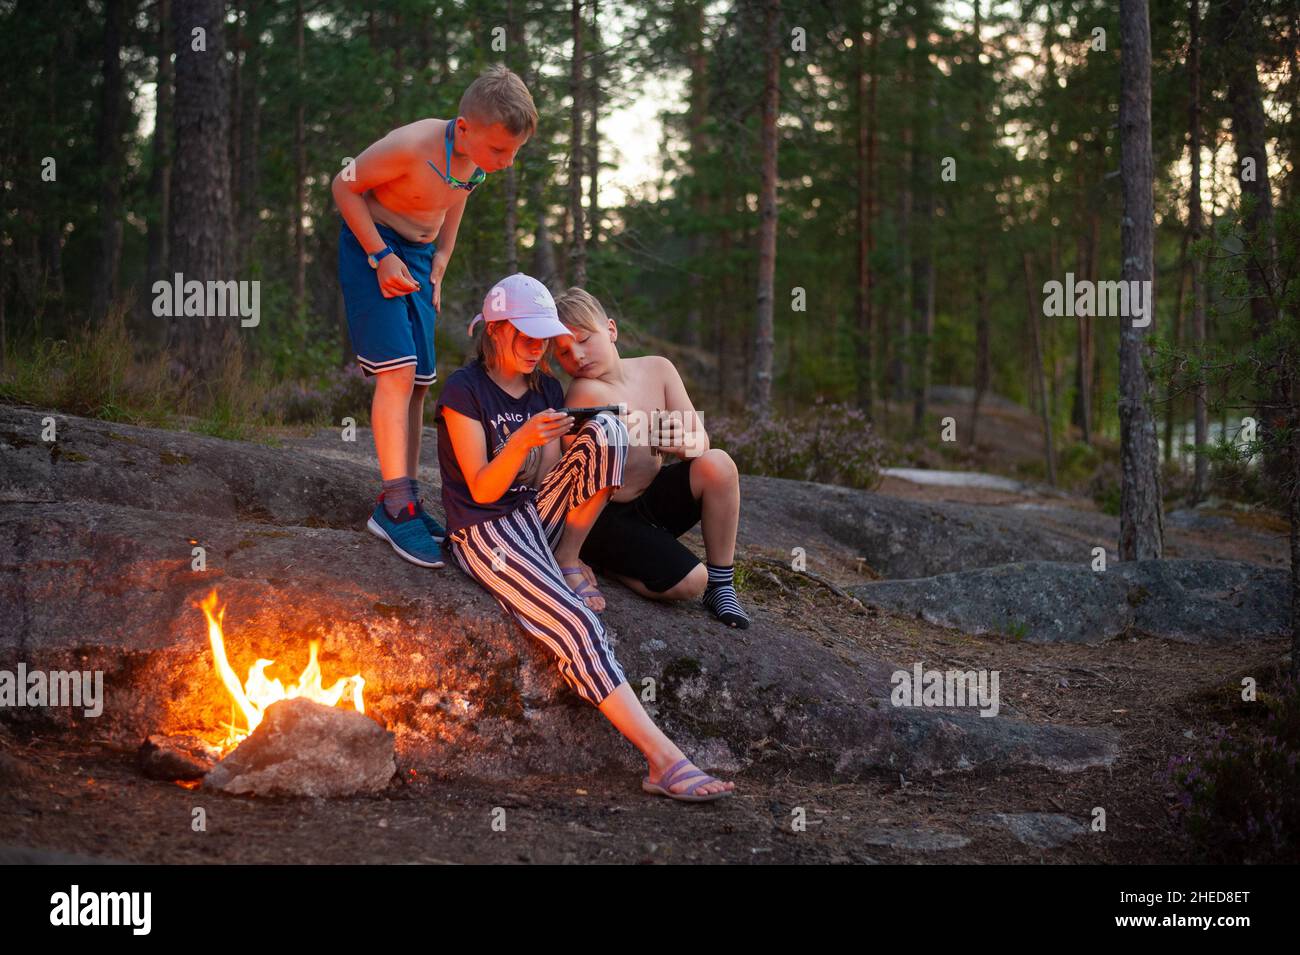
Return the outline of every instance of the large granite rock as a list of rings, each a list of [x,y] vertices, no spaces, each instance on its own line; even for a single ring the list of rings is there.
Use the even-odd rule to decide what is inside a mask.
[[[910,580],[881,581],[850,588],[865,604],[921,616],[924,620],[972,634],[994,633],[1037,642],[1098,642],[1132,631],[1173,640],[1197,643],[1227,643],[1250,639],[1285,636],[1289,631],[1289,581],[1284,571],[1241,562],[1202,560],[1156,560],[1117,563],[1098,573],[1087,563],[1026,562]]]
[[[1070,534],[1045,527],[1033,514],[1010,508],[989,509],[948,503],[932,504],[898,499],[846,487],[744,475],[742,482],[743,517],[738,538],[743,544],[788,552],[794,547],[802,547],[812,568],[828,552],[847,552],[861,557],[869,568],[884,578],[912,578],[1007,562],[1036,559],[1065,560],[1082,559],[1089,554],[1089,544]]]
[[[396,770],[392,735],[372,719],[354,710],[331,707],[301,697],[277,702],[267,708],[259,727],[205,775],[203,787],[235,795],[334,797],[380,791],[388,785]]]
[[[990,813],[975,816],[974,821],[1005,829],[1021,843],[1039,849],[1057,848],[1087,833],[1087,827],[1066,815],[1055,813],[1022,812],[1018,813]]]
[[[0,406],[0,665],[104,670],[105,714],[93,722],[65,709],[16,714],[133,743],[152,734],[192,733],[213,740],[232,711],[212,665],[200,600],[215,587],[226,606],[226,639],[231,663],[241,678],[257,657],[278,661],[273,673],[292,679],[306,662],[309,640],[318,639],[325,682],[360,671],[366,679],[367,713],[393,732],[401,765],[427,772],[505,777],[526,773],[584,772],[616,766],[643,771],[641,755],[563,683],[552,658],[453,564],[433,572],[402,562],[363,529],[374,479],[367,433],[350,445],[322,434],[274,448],[59,416],[59,452],[38,440],[42,412]],[[756,761],[805,760],[849,776],[882,769],[921,774],[1034,765],[1069,771],[1111,763],[1118,737],[1105,727],[1038,726],[1017,720],[1013,700],[992,720],[963,711],[901,710],[889,706],[893,662],[847,640],[832,645],[756,608],[748,631],[722,629],[699,605],[655,605],[613,585],[604,618],[612,647],[638,692],[654,687],[647,709],[673,740],[703,765],[728,772]],[[933,511],[843,488],[747,477],[744,529],[810,546],[810,520],[832,547],[832,533],[870,546],[869,559],[897,568],[932,563],[910,538],[929,527],[932,541],[962,541],[968,552],[987,533],[993,553],[1026,537],[985,515],[935,522]],[[192,567],[194,546],[205,548],[206,569]]]
[[[378,473],[360,463],[327,456],[295,454],[269,445],[230,441],[184,432],[151,429],[0,404],[0,501],[46,502],[53,505],[89,501],[167,512],[320,527],[353,527],[363,524],[373,507]],[[55,418],[57,440],[51,444],[41,440],[46,416]],[[334,441],[344,443],[336,432]]]
[[[210,732],[230,718],[230,705],[212,666],[203,616],[195,605],[215,586],[226,606],[226,652],[241,678],[257,657],[276,660],[283,676],[294,677],[306,662],[308,641],[319,639],[325,682],[359,671],[366,679],[367,708],[394,731],[403,763],[426,770],[502,777],[523,772],[583,772],[610,765],[640,768],[639,753],[563,683],[551,657],[502,612],[490,595],[453,566],[431,572],[395,560],[383,544],[364,532],[251,524],[83,502],[74,509],[15,503],[0,510],[0,667],[24,659],[29,666],[104,670],[104,713],[93,730],[139,739],[152,733]],[[622,588],[609,587],[604,621],[620,662],[638,691],[653,681],[655,700],[646,707],[679,745],[717,769],[731,769],[784,750],[850,775],[876,769],[933,772],[1024,764],[1073,769],[1106,764],[1115,756],[1115,737],[1104,729],[1039,726],[1018,722],[1008,704],[996,720],[959,712],[896,710],[888,704],[895,664],[849,645],[828,646],[755,610],[749,631],[726,631],[696,605],[651,605]],[[190,534],[208,548],[207,571],[191,570]],[[48,717],[90,727],[75,711],[58,710]]]

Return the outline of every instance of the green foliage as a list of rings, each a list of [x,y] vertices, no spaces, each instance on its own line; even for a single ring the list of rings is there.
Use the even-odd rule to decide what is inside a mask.
[[[5,371],[0,377],[0,399],[90,417],[144,424],[164,425],[171,422],[183,402],[183,390],[169,377],[164,356],[137,362],[121,311],[114,311],[101,327],[77,329],[68,340],[40,341],[26,353],[5,355]]]
[[[1072,442],[1063,446],[1057,455],[1056,468],[1058,483],[1065,487],[1076,487],[1084,484],[1091,479],[1106,458],[1102,450],[1095,444],[1086,444],[1082,442]]]
[[[751,416],[714,415],[706,422],[711,445],[727,450],[743,473],[835,484],[873,490],[881,479],[885,448],[860,409],[851,406],[824,402],[819,397],[810,409],[790,415]]]
[[[339,427],[345,417],[351,417],[361,426],[368,425],[374,387],[365,377],[359,366],[353,364],[341,369],[333,369],[311,381],[297,380],[282,382],[267,392],[262,402],[261,412],[265,417],[276,413],[285,424]]]
[[[200,383],[171,373],[171,356],[165,351],[143,358],[136,355],[120,310],[113,311],[101,326],[76,330],[69,340],[42,342],[26,352],[6,356],[5,369],[0,376],[0,399],[85,417],[159,427],[190,427],[201,433],[232,439],[254,439],[283,420],[278,409],[264,398],[271,386],[272,373],[265,365],[248,369],[239,347],[226,352],[212,379]]]
[[[783,54],[780,93],[775,387],[779,402],[856,401],[860,380],[902,398],[898,375],[918,343],[913,268],[929,237],[935,272],[935,330],[929,341],[935,383],[974,381],[978,275],[986,271],[993,391],[1028,404],[1030,383],[1021,253],[1030,251],[1039,283],[1072,270],[1107,279],[1119,273],[1115,126],[1119,29],[1114,3],[982,5],[978,44],[969,7],[943,3],[842,5],[792,0],[782,5],[782,25],[806,29],[809,50]],[[543,6],[491,0],[396,0],[382,5],[323,0],[308,7],[300,76],[293,4],[235,4],[227,21],[227,58],[241,70],[231,128],[243,130],[256,113],[257,142],[240,141],[234,180],[241,278],[262,281],[263,325],[244,335],[246,359],[292,390],[328,391],[331,370],[351,359],[339,321],[335,268],[339,222],[329,184],[344,162],[397,126],[428,116],[452,117],[465,86],[489,63],[502,59],[527,78],[541,113],[541,127],[515,163],[518,268],[533,271],[538,226],[550,228],[562,284],[567,271],[569,18]],[[601,5],[600,39],[586,37],[600,91],[603,179],[633,149],[658,153],[664,172],[627,200],[602,210],[603,231],[588,247],[588,288],[650,334],[717,356],[714,402],[734,402],[750,373],[757,266],[762,10],[756,1],[695,2]],[[85,310],[99,247],[102,164],[96,162],[104,24],[65,0],[41,4],[1,3],[0,168],[5,170],[1,286],[11,352],[32,368],[52,340],[70,340]],[[1186,147],[1186,3],[1153,0],[1153,107],[1159,272],[1175,274],[1185,185],[1174,170]],[[121,285],[142,298],[148,229],[161,208],[149,185],[156,157],[148,123],[157,68],[157,5],[139,8],[121,55],[132,100],[122,126],[127,143]],[[443,292],[439,358],[463,346],[462,328],[506,266],[504,173],[494,174],[470,199]],[[1251,337],[1240,311],[1241,259],[1228,255],[1238,226],[1225,215],[1200,249],[1213,258],[1209,360]],[[871,360],[863,359],[857,312],[859,115],[870,115],[875,131]],[[1075,334],[1074,323],[1046,321],[1042,341],[1058,436],[1069,433]],[[293,314],[296,124],[303,110],[308,288],[301,314]],[[1095,321],[1097,434],[1115,434],[1115,324]],[[607,120],[618,107],[646,98],[662,102],[663,142],[616,141]],[[1226,121],[1215,66],[1235,51],[1206,43],[1204,109],[1206,135]],[[488,27],[506,24],[508,9],[525,41],[493,50]],[[1279,260],[1298,258],[1283,202],[1278,209]],[[858,70],[876,76],[874,111],[860,114]],[[1168,325],[1177,282],[1161,280],[1159,324]],[[1215,400],[1257,392],[1216,376]],[[149,314],[136,313],[137,344],[158,341]],[[1095,26],[1105,29],[1111,48],[1095,53],[1084,42]],[[44,156],[58,159],[58,182],[38,180]],[[915,202],[921,186],[934,193],[933,215]],[[939,163],[954,158],[956,181],[938,179]],[[806,292],[807,311],[791,307],[795,287]],[[288,418],[317,414],[295,406]]]
[[[1235,704],[1233,726],[1219,729],[1199,752],[1173,758],[1166,770],[1167,779],[1176,787],[1181,822],[1204,861],[1215,863],[1294,863],[1300,860],[1300,694],[1294,681],[1288,680],[1274,693],[1260,691],[1257,702]]]
[[[1093,473],[1087,484],[1087,492],[1103,513],[1113,516],[1119,516],[1121,499],[1121,476],[1119,462],[1111,460],[1103,462]]]

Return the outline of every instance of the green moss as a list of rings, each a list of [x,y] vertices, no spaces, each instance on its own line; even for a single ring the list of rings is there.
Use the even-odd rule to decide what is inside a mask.
[[[190,463],[189,457],[184,454],[165,451],[160,453],[160,462],[165,465],[185,465]]]
[[[663,675],[663,681],[666,685],[673,682],[678,682],[695,676],[699,676],[702,672],[702,666],[699,660],[691,657],[682,657],[669,663],[665,668]]]
[[[1139,585],[1129,589],[1126,595],[1126,599],[1130,606],[1138,606],[1146,602],[1151,596],[1150,591],[1143,586]]]
[[[37,442],[26,437],[15,431],[5,431],[0,436],[5,442],[15,449],[20,448],[34,446]]]
[[[1028,636],[1028,627],[1026,623],[1022,621],[1018,621],[1008,620],[1004,630],[1004,635],[1017,642],[1022,641]]]
[[[56,442],[50,446],[50,451],[49,451],[51,463],[56,463],[61,460],[65,460],[72,462],[82,462],[90,460],[88,456],[79,452],[64,450],[62,446]]]

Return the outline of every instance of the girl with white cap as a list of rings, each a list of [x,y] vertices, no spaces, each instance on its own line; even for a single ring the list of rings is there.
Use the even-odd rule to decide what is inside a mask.
[[[646,756],[651,774],[641,781],[645,791],[687,801],[707,801],[730,795],[735,786],[699,771],[648,717],[614,657],[597,612],[604,607],[590,570],[577,559],[583,541],[614,489],[621,486],[629,439],[626,425],[615,415],[603,412],[587,420],[562,446],[558,439],[573,430],[574,417],[554,410],[563,407],[563,388],[546,370],[543,357],[549,338],[572,334],[558,319],[552,296],[542,283],[519,272],[498,282],[486,295],[483,310],[469,326],[485,323],[477,339],[477,358],[450,376],[434,406],[448,545],[458,566],[492,593],[502,607],[557,657],[564,680],[596,707]],[[577,593],[567,584],[560,567],[586,579]]]

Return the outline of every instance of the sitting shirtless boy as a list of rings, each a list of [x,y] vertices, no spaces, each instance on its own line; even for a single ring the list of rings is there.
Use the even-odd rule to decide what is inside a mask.
[[[618,328],[595,298],[580,288],[570,288],[555,299],[559,318],[573,335],[552,339],[556,360],[573,379],[565,398],[566,407],[625,404],[630,420],[651,423],[645,430],[629,426],[631,439],[620,489],[616,489],[586,538],[579,555],[584,561],[646,597],[664,600],[701,598],[716,618],[733,627],[747,628],[750,621],[737,599],[733,581],[733,559],[739,515],[739,488],[737,468],[725,450],[709,448],[708,439],[675,366],[661,356],[621,358],[617,346]],[[706,565],[677,539],[700,522],[706,551]],[[638,440],[637,430],[648,431],[649,440]]]

